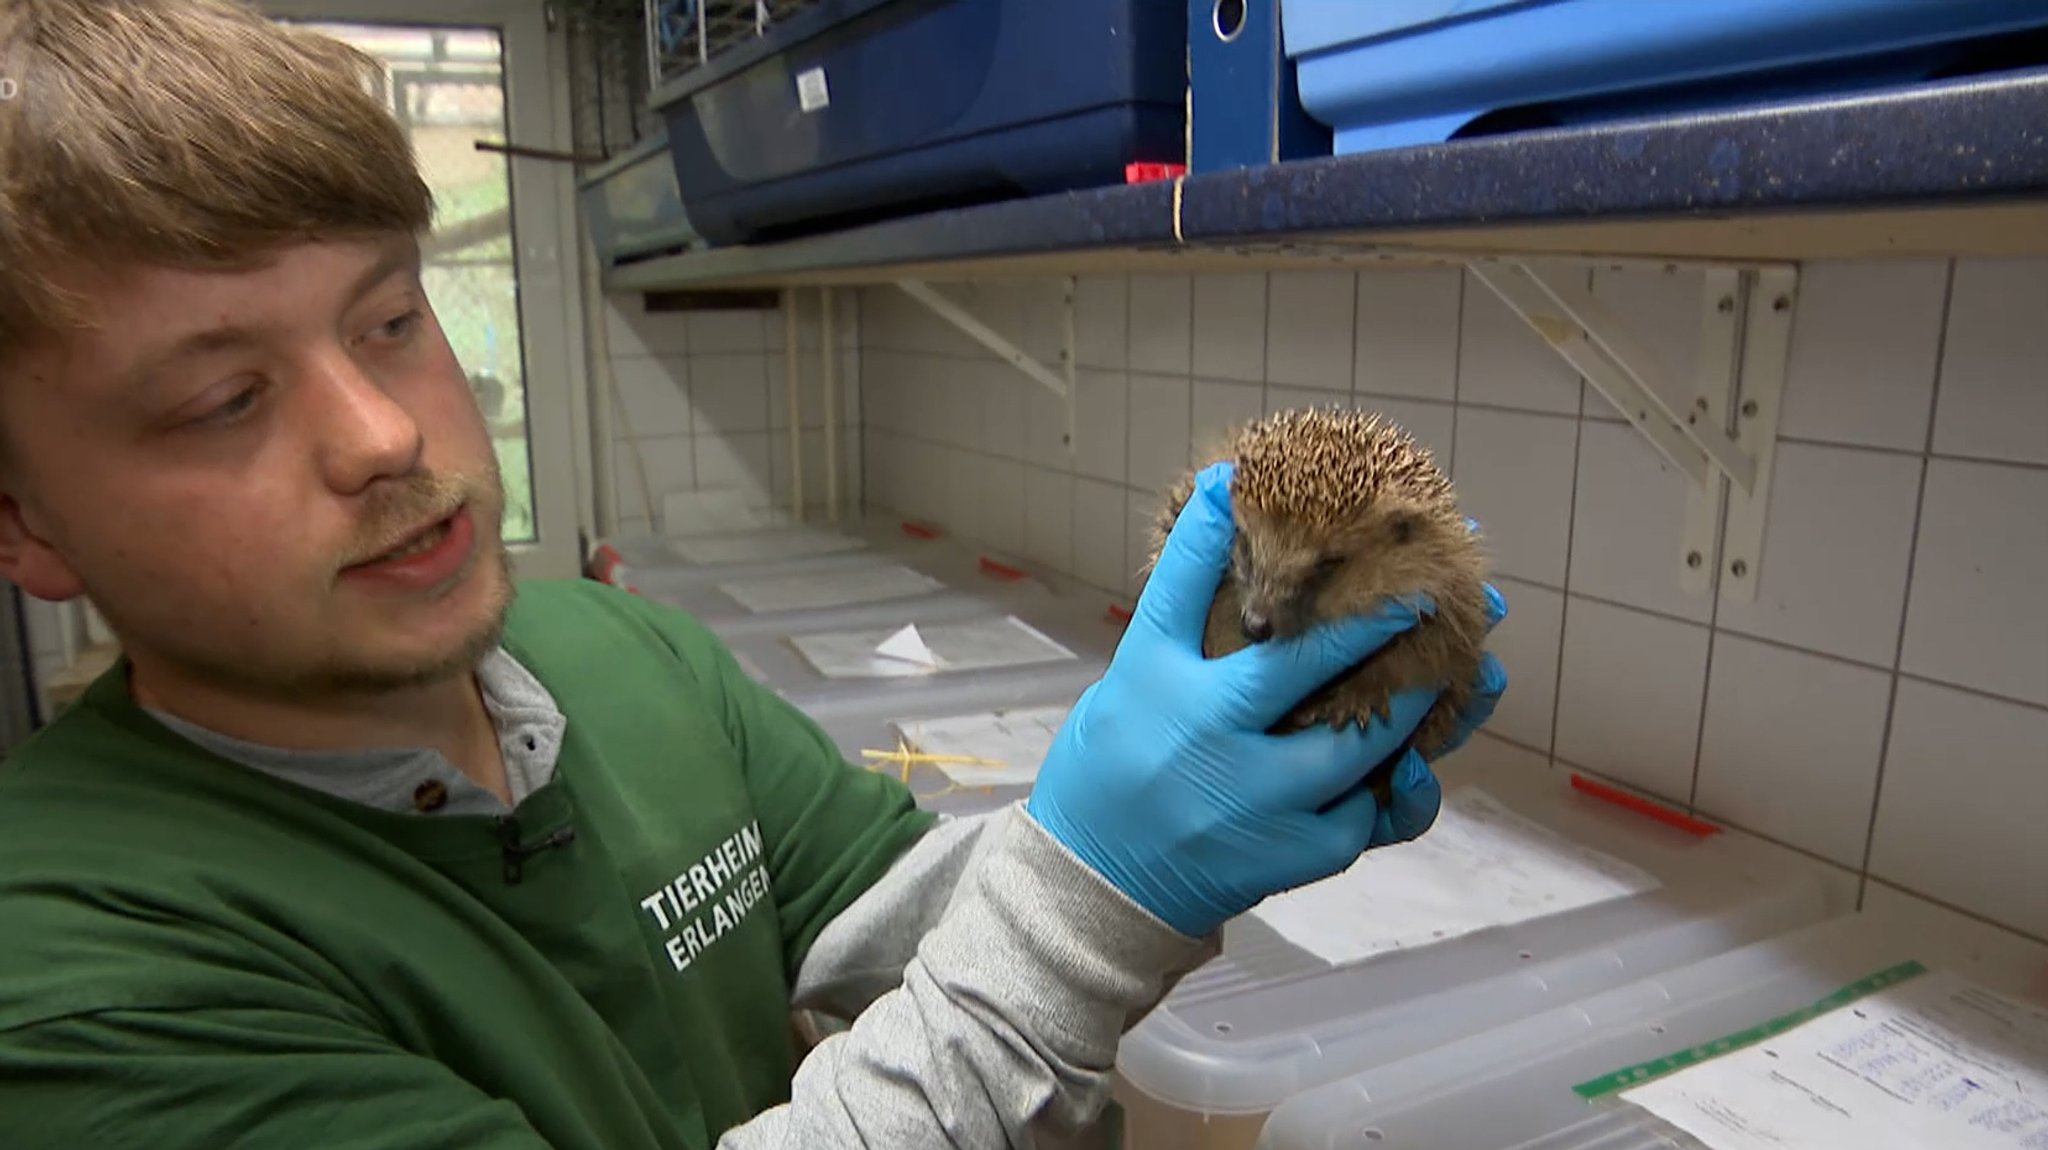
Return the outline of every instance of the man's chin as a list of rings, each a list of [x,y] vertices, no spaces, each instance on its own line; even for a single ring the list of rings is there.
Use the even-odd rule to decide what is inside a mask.
[[[470,671],[501,641],[513,591],[509,554],[499,545],[449,594],[431,605],[423,605],[424,618],[391,621],[377,629],[386,633],[358,632],[376,650],[359,652],[332,665],[320,676],[326,689],[352,693],[392,693],[432,685]]]

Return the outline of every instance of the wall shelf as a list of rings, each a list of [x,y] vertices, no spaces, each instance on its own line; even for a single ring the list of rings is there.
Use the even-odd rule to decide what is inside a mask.
[[[1543,131],[1208,174],[1179,181],[1105,188],[924,215],[782,243],[679,254],[612,269],[603,278],[610,292],[928,281],[1460,261],[1476,255],[1556,255],[1684,263],[1786,261],[1874,256],[2048,253],[2048,69],[1953,82],[1884,95],[1790,102],[1730,112]]]
[[[1758,585],[1779,405],[1803,262],[1820,259],[2048,254],[2048,68],[1872,95],[1795,101],[1720,113],[1521,133],[1362,155],[1303,161],[937,213],[783,243],[688,253],[615,268],[604,279],[610,292],[646,292],[893,284],[1067,403],[1071,443],[1074,276],[1444,264],[1468,268],[1598,391],[1687,479],[1688,497],[1674,577],[1688,593],[1750,602]],[[1590,266],[1640,263],[1706,269],[1700,301],[1701,354],[1690,381],[1657,378],[1650,357],[1578,277]],[[1068,324],[1060,372],[1046,367],[930,285],[940,282],[1015,277],[1064,279]]]

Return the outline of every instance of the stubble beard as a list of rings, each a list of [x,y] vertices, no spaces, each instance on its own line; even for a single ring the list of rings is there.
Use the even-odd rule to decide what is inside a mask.
[[[316,700],[371,699],[435,685],[471,671],[501,641],[512,598],[513,577],[511,557],[498,526],[503,506],[502,490],[495,466],[482,473],[406,477],[375,499],[336,567],[369,557],[398,534],[436,513],[450,513],[465,504],[476,525],[477,552],[441,599],[449,610],[477,611],[478,618],[456,642],[440,650],[403,655],[356,646],[361,634],[327,633],[324,650],[210,650],[188,641],[150,643],[156,657],[176,667],[179,675],[212,684],[214,691],[305,704]],[[489,581],[481,611],[466,601],[478,595],[477,582]],[[325,591],[345,602],[350,592],[331,579]],[[102,609],[118,633],[122,620]]]
[[[372,505],[360,533],[366,542],[356,553],[373,550],[377,543],[435,513],[451,513],[464,505],[475,524],[478,549],[448,594],[459,595],[478,579],[490,580],[487,603],[476,625],[451,649],[409,661],[381,660],[372,652],[355,661],[343,656],[324,667],[310,669],[297,689],[332,695],[374,696],[395,693],[432,685],[473,669],[501,640],[512,597],[513,571],[509,548],[503,543],[501,524],[504,502],[501,478],[493,458],[490,466],[480,474],[409,477]]]

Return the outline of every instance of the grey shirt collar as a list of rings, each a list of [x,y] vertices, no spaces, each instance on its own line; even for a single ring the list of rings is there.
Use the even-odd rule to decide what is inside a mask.
[[[341,751],[297,751],[261,745],[220,734],[154,708],[148,713],[176,733],[222,758],[301,786],[384,811],[410,814],[499,816],[511,809],[492,792],[468,778],[438,751],[413,746]],[[485,706],[496,727],[514,807],[553,778],[567,721],[547,689],[503,648],[496,648],[478,663],[477,674]]]

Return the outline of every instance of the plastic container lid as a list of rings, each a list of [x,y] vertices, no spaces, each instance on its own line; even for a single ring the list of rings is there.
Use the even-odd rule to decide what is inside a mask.
[[[1649,1113],[1612,1096],[1590,1103],[1573,1088],[1809,1008],[1839,989],[1912,960],[2017,998],[2048,1001],[2048,949],[1952,915],[1907,904],[1870,909],[1654,975],[1298,1095],[1273,1112],[1257,1145],[1268,1150],[1394,1150],[1447,1147],[1463,1150],[1663,1150],[1697,1143]]]
[[[1641,868],[1662,884],[1646,892],[1332,967],[1248,915],[1230,924],[1221,956],[1189,975],[1121,1044],[1117,1069],[1132,1087],[1175,1110],[1208,1117],[1265,1113],[1296,1094],[1621,984],[1821,920],[1833,911],[1812,864],[1776,847],[1728,833],[1699,836],[1570,789],[1565,771],[1462,767],[1452,759],[1442,773],[1448,793],[1475,785],[1513,811],[1575,843]]]
[[[944,696],[927,694],[879,704],[851,704],[817,721],[848,761],[891,774],[902,768],[884,761],[871,761],[861,753],[865,750],[893,751],[898,745],[898,724],[924,719],[939,719],[1027,708],[1066,708],[1079,696],[1082,686],[1069,679],[1034,681],[1026,679],[985,683]],[[1028,785],[984,787],[956,785],[940,766],[928,763],[913,763],[905,780],[922,807],[955,815],[979,814],[1026,798],[1030,789]]]

